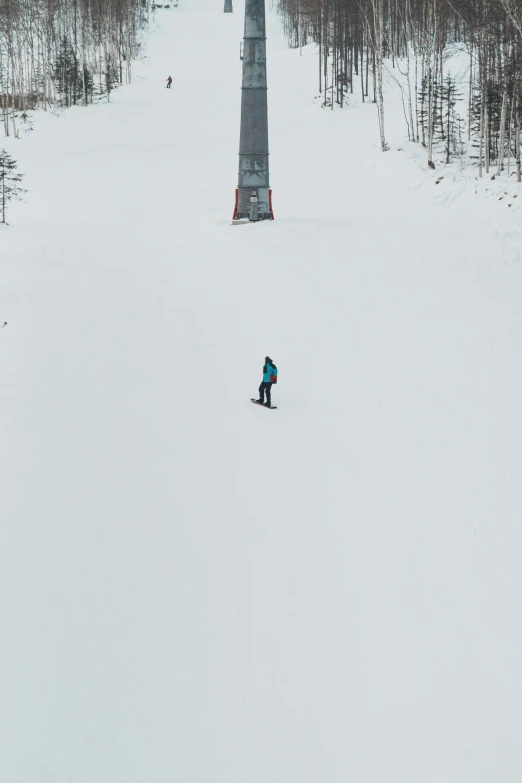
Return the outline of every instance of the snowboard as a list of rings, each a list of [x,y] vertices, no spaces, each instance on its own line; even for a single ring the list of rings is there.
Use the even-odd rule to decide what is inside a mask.
[[[264,407],[266,408],[267,406],[257,402],[257,400],[253,398],[251,398],[251,402],[260,406],[260,407]],[[272,410],[277,409],[277,406],[272,406],[268,409]]]

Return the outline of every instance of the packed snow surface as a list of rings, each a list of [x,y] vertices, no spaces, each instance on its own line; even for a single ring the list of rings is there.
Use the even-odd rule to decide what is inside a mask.
[[[355,99],[342,111],[321,109],[313,94],[318,63],[314,48],[288,51],[276,15],[268,17],[269,115],[275,222],[231,227],[238,150],[243,12],[239,0],[232,15],[216,0],[184,0],[178,8],[160,11],[132,85],[114,92],[110,103],[37,118],[33,134],[3,141],[25,175],[26,203],[12,206],[0,237],[0,356],[1,782],[21,783],[519,783],[522,773],[522,427],[522,273],[519,213],[496,201],[441,181],[419,163],[419,153],[405,141],[401,103],[387,104],[390,153],[380,153],[375,107]],[[273,412],[252,406],[267,353],[280,367]]]

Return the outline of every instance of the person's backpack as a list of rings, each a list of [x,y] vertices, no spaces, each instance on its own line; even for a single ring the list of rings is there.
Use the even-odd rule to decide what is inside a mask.
[[[274,372],[270,374],[270,382],[274,384],[277,384],[278,369],[275,365],[271,365]]]

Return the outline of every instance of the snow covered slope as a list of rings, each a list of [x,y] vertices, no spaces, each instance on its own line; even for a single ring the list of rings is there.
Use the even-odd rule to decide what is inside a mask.
[[[269,16],[269,102],[275,223],[230,227],[239,137],[241,5],[229,16],[215,0],[184,0],[178,9],[162,12],[134,84],[117,92],[112,103],[38,118],[36,131],[23,141],[5,140],[26,178],[27,204],[12,207],[9,228],[0,232],[0,351],[1,506],[1,783],[316,783],[491,783],[518,783],[522,772],[522,626],[521,525],[522,273],[517,216],[486,202],[446,201],[403,143],[390,117],[391,152],[380,154],[373,105],[332,112],[320,109],[310,93],[316,58],[287,50],[276,17]],[[267,352],[280,367],[274,413],[251,406]]]

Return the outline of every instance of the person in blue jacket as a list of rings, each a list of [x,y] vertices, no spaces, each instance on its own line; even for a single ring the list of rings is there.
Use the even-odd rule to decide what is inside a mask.
[[[263,404],[271,408],[271,391],[272,383],[277,382],[277,368],[272,359],[268,355],[265,359],[265,363],[263,367],[263,379],[259,388],[259,392],[260,398],[256,401],[260,404]],[[266,393],[266,403],[264,403],[264,397]]]

